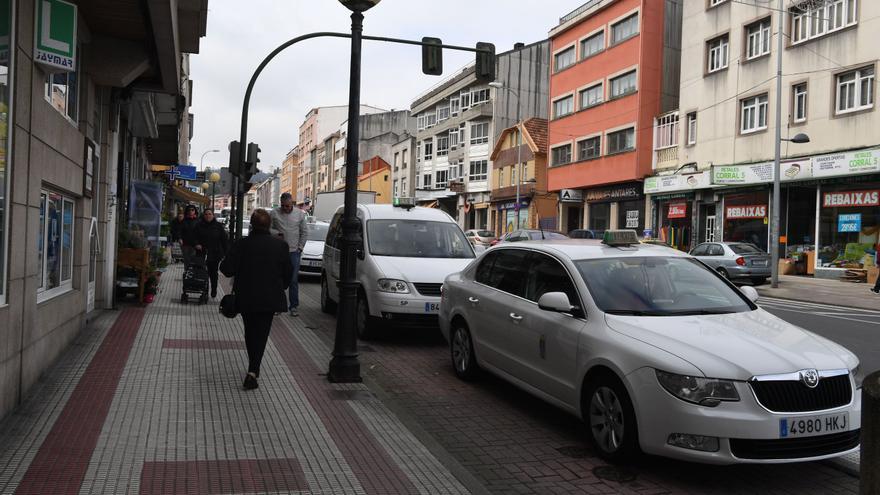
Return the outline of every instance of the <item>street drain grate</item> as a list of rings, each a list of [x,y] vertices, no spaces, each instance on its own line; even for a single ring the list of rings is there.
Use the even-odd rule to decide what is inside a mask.
[[[368,400],[375,399],[375,397],[371,392],[363,390],[331,390],[330,393],[331,399],[336,400]]]
[[[593,469],[593,474],[600,479],[621,483],[631,482],[636,479],[636,473],[629,469],[616,466],[609,466],[598,466]]]
[[[590,457],[590,452],[587,448],[579,446],[567,446],[563,447],[560,447],[556,449],[559,453],[567,457],[580,459]]]

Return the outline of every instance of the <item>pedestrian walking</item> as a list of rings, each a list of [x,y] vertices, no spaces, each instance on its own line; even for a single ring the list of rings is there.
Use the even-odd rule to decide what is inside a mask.
[[[246,345],[248,356],[248,370],[243,383],[243,389],[248,390],[258,387],[261,363],[275,314],[286,310],[286,301],[284,293],[290,282],[293,270],[287,247],[283,241],[270,235],[271,215],[263,209],[256,209],[251,216],[249,235],[236,241],[220,265],[221,272],[230,277],[234,277],[233,284],[236,308],[241,315],[244,323]]]
[[[196,247],[198,244],[198,239],[196,233],[196,228],[199,222],[197,209],[194,205],[189,205],[185,208],[184,219],[180,231],[182,250],[185,264],[190,264],[196,253]]]
[[[219,265],[228,250],[228,239],[225,227],[220,222],[216,220],[214,212],[212,208],[206,208],[202,214],[201,220],[196,227],[196,234],[197,242],[196,249],[198,253],[206,257],[206,264],[208,271],[212,298],[216,297],[218,278],[218,271]]]
[[[271,232],[287,242],[290,261],[293,269],[288,290],[288,309],[290,316],[298,316],[299,297],[298,284],[298,276],[301,253],[307,241],[307,235],[308,231],[306,213],[300,209],[294,207],[293,199],[290,193],[283,193],[280,197],[280,207],[271,211]]]
[[[178,210],[176,218],[171,221],[170,228],[170,236],[172,242],[179,242],[181,238],[182,231],[185,218],[182,210]]]

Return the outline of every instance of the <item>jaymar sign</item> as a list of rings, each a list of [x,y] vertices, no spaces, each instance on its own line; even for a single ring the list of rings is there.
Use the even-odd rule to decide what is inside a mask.
[[[855,191],[827,192],[823,194],[823,207],[852,207],[875,206],[880,206],[880,190],[869,190],[867,191]]]

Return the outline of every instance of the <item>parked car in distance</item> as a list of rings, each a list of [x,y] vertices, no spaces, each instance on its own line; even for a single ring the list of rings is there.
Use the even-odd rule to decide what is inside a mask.
[[[506,234],[495,241],[491,245],[495,245],[503,243],[516,242],[531,240],[557,240],[568,239],[568,236],[560,232],[551,230],[531,229],[519,229]]]
[[[308,232],[307,239],[301,255],[299,270],[299,274],[304,275],[312,275],[319,276],[323,268],[323,255],[325,242],[329,226],[329,222],[314,221],[307,223]]]
[[[575,229],[568,232],[568,237],[574,239],[594,239],[598,238],[601,239],[602,237],[601,233],[597,236],[592,230],[586,229]]]
[[[418,207],[402,201],[396,205],[378,204],[358,204],[357,213],[363,241],[357,252],[356,277],[361,289],[358,294],[356,327],[359,339],[368,339],[374,335],[381,320],[385,325],[397,323],[413,326],[436,327],[440,303],[441,286],[447,275],[460,271],[475,259],[474,248],[468,241],[459,225],[446,213],[438,209]],[[324,249],[320,302],[323,312],[333,313],[339,298],[338,282],[340,265],[342,206],[331,221]]]
[[[494,232],[487,230],[470,229],[470,230],[465,231],[465,235],[471,244],[475,246],[479,245],[486,246],[490,246],[492,242],[496,239]]]
[[[639,243],[631,230],[626,240],[612,230],[607,244],[598,240],[556,241],[502,244],[490,250],[461,272],[448,276],[442,287],[439,319],[442,335],[448,340],[454,373],[463,380],[471,380],[483,369],[581,418],[598,455],[613,462],[630,460],[641,452],[691,461],[718,464],[814,461],[848,454],[859,450],[862,373],[856,356],[838,344],[793,325],[756,306],[757,292],[751,285],[738,288],[689,255],[667,247]]]
[[[767,278],[771,276],[771,256],[753,244],[738,242],[705,242],[696,247],[689,253],[731,281],[750,281],[757,286],[765,283]]]

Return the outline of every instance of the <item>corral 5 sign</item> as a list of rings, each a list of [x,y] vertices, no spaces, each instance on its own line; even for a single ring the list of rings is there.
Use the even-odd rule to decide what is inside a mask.
[[[35,33],[35,61],[56,72],[61,71],[74,71],[76,62],[77,6],[71,3],[60,0],[38,0]]]

